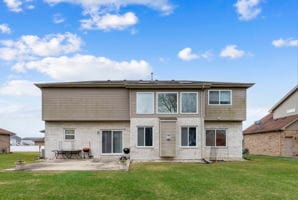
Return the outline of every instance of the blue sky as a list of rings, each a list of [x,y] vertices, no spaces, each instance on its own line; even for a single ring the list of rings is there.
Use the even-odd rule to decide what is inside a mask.
[[[40,92],[31,84],[35,82],[116,79],[148,79],[152,70],[156,79],[186,79],[208,81],[250,82],[257,83],[248,92],[248,119],[245,126],[263,116],[269,108],[298,83],[298,0],[281,1],[275,0],[212,0],[208,1],[188,0],[163,0],[157,1],[137,0],[97,0],[5,0],[0,3],[0,127],[16,132],[21,136],[37,136],[44,125],[40,118]]]

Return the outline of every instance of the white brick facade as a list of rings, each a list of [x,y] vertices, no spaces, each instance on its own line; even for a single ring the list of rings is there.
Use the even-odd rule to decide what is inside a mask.
[[[131,118],[131,122],[46,122],[45,147],[45,155],[47,159],[53,159],[54,155],[53,150],[66,149],[81,149],[86,146],[90,146],[92,154],[95,158],[105,158],[114,157],[118,159],[119,155],[102,155],[101,136],[101,130],[121,130],[123,133],[123,148],[128,146],[131,150],[131,159],[135,161],[145,161],[168,160],[160,157],[159,147],[160,145],[160,118]],[[212,159],[216,154],[216,159],[233,160],[242,160],[242,122],[204,122],[202,118],[196,118],[190,117],[188,118],[177,118],[176,126],[176,156],[169,160],[186,161],[199,161],[203,158]],[[227,146],[214,148],[205,146],[205,128],[223,128],[227,129]],[[146,126],[153,127],[153,147],[137,147],[137,127]],[[193,126],[197,127],[197,131],[196,142],[197,146],[193,147],[181,147],[181,126]],[[65,141],[64,136],[64,129],[75,129],[75,141]]]

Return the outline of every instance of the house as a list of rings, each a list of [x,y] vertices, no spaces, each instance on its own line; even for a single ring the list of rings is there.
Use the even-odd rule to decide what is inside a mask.
[[[44,137],[26,137],[21,139],[23,140],[21,141],[22,145],[27,146],[44,146]]]
[[[122,149],[126,147],[130,148],[130,159],[136,161],[155,161],[162,160],[185,161],[201,161],[201,159],[222,160],[242,160],[242,123],[246,118],[246,90],[254,84],[248,83],[234,83],[187,81],[141,81],[125,81],[97,81],[50,83],[39,83],[35,85],[42,90],[42,118],[45,122],[45,158],[54,159],[54,150],[79,150],[85,147],[90,147],[93,157],[103,159],[119,158],[122,153]]]
[[[17,146],[21,145],[21,137],[20,137],[16,135],[12,135],[11,137],[10,135],[10,145],[13,146]]]
[[[10,136],[15,135],[14,133],[4,129],[0,128],[0,154],[3,153],[9,153],[10,151]]]
[[[296,86],[287,94],[275,105],[274,105],[270,111],[270,113],[260,120],[255,122],[256,123],[249,127],[243,132],[244,136],[244,144],[245,148],[249,149],[251,154],[256,154],[276,156],[298,156],[298,92],[297,90],[298,86]]]

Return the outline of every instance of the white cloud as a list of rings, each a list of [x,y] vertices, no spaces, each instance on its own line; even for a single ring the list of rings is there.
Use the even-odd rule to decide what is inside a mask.
[[[165,13],[165,14],[170,13],[172,12],[173,8],[173,7],[169,2],[168,0],[43,0],[46,2],[50,4],[66,3],[77,4],[83,7],[85,11],[97,10],[102,9],[106,9],[110,10],[115,9],[119,9],[120,7],[124,7],[128,5],[141,5],[153,8],[161,11]]]
[[[186,48],[185,48],[178,52],[178,56],[181,60],[188,61],[192,60],[200,58],[199,57],[199,55],[192,53],[192,49],[188,47]]]
[[[233,59],[240,58],[246,55],[246,52],[242,50],[238,49],[237,50],[237,45],[228,45],[220,52],[220,56],[223,57]]]
[[[274,40],[272,41],[272,45],[276,47],[298,47],[298,39],[293,39],[291,38],[285,39],[279,38],[281,39]]]
[[[11,30],[7,24],[0,24],[0,33],[7,34],[11,33]]]
[[[36,70],[41,73],[45,74],[56,80],[68,81],[73,80],[90,80],[123,79],[136,79],[147,78],[150,76],[151,70],[150,64],[143,60],[139,60],[123,61],[118,62],[105,57],[97,57],[90,55],[77,55],[70,57],[65,56],[57,57],[49,57],[36,61],[31,61],[26,63],[20,64],[19,69],[24,70]]]
[[[9,10],[13,12],[22,12],[25,7],[25,9],[29,9],[31,10],[35,8],[35,6],[31,4],[33,0],[3,0],[3,1],[6,5]]]
[[[246,21],[251,20],[255,18],[261,13],[261,9],[259,6],[259,5],[261,2],[261,0],[237,0],[237,1],[234,5],[236,8],[236,10],[239,15],[239,19],[242,20]]]
[[[198,54],[192,53],[192,49],[188,47],[186,48],[185,48],[180,51],[179,51],[177,56],[182,60],[187,61],[193,60],[201,58],[202,59],[212,59],[210,58],[214,55],[212,55],[211,51],[206,51],[200,54]]]
[[[139,5],[144,6],[161,11],[165,15],[169,14],[174,10],[173,6],[169,2],[169,0],[109,0],[43,0],[52,5],[63,3],[69,3],[79,5],[83,8],[83,14],[88,16],[90,18],[80,20],[81,22],[81,28],[91,30],[99,29],[104,30],[122,30],[127,27],[135,25],[138,21],[137,17],[134,13],[130,12],[120,15],[119,12],[121,8],[130,5]]]
[[[38,88],[34,86],[33,82],[26,80],[12,80],[8,82],[1,86],[0,87],[0,95],[17,96],[40,96],[40,92]]]
[[[81,28],[84,29],[90,30],[99,29],[106,31],[113,30],[111,29],[118,30],[122,30],[126,28],[134,25],[138,22],[138,18],[135,14],[131,12],[128,12],[123,15],[116,15],[108,14],[101,16],[97,15],[93,16],[89,19],[87,19],[81,20]]]
[[[47,35],[42,38],[35,35],[23,35],[20,39],[16,40],[0,40],[0,59],[9,61],[14,60],[28,60],[36,58],[36,57],[55,56],[63,54],[71,53],[79,51],[82,44],[81,39],[77,35],[69,33],[63,34],[55,34]]]
[[[23,2],[22,4],[22,0],[3,0],[6,5],[9,9],[10,11],[15,12],[21,12],[22,10],[21,5],[22,7]]]
[[[65,20],[61,14],[57,13],[58,14],[54,14],[53,19],[53,23],[58,24],[63,23]]]
[[[38,131],[44,129],[44,124],[41,120],[41,111],[40,109],[41,107],[38,102],[37,105],[33,105],[22,103],[15,102],[11,101],[6,101],[0,100],[0,127],[10,130],[14,132],[18,135],[22,137],[29,136],[43,136]],[[29,97],[34,101],[40,102],[40,100],[37,100],[38,97]]]

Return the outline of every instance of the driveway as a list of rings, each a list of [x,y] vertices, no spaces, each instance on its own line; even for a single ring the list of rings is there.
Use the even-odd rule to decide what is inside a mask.
[[[25,165],[22,170],[29,171],[88,171],[107,170],[120,170],[119,162],[115,161],[95,162],[92,160],[54,160],[52,161],[43,161],[39,163]]]

